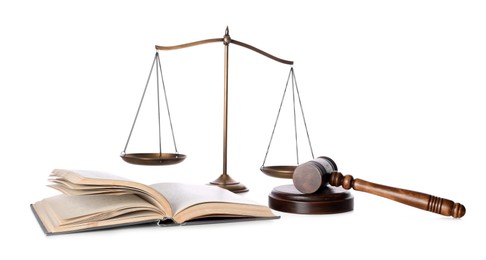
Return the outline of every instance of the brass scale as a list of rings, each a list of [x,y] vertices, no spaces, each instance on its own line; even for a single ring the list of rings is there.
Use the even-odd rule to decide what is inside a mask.
[[[299,157],[297,131],[296,110],[296,103],[299,103],[301,115],[304,124],[310,150],[312,157],[314,157],[305,119],[300,96],[298,89],[293,67],[293,61],[281,59],[248,44],[235,40],[230,37],[228,27],[226,27],[224,38],[215,38],[198,41],[172,46],[156,46],[156,52],[145,88],[133,123],[124,149],[120,156],[125,161],[132,164],[141,165],[170,165],[182,162],[187,156],[180,153],[177,150],[168,103],[166,101],[166,107],[175,151],[170,153],[162,151],[161,141],[160,102],[160,85],[162,85],[164,98],[167,100],[166,90],[162,75],[161,64],[158,51],[166,51],[192,47],[198,45],[221,42],[224,44],[224,105],[223,128],[223,173],[216,179],[208,184],[218,186],[236,193],[249,191],[247,187],[229,176],[227,172],[227,155],[228,113],[228,81],[229,45],[234,44],[251,50],[276,61],[291,66],[276,119],[265,156],[263,163],[260,170],[271,177],[291,179],[294,171],[299,163]],[[157,75],[157,92],[159,123],[159,151],[148,153],[128,153],[126,152],[135,126],[154,67]],[[280,114],[287,90],[290,81],[292,87],[295,140],[297,161],[297,165],[284,165],[266,166],[265,164]]]

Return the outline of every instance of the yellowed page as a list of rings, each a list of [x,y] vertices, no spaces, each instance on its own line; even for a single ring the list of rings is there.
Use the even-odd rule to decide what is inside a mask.
[[[148,221],[156,221],[164,218],[153,205],[139,198],[139,202],[132,201],[132,204],[139,205],[135,207],[124,207],[112,205],[102,205],[110,199],[104,202],[95,202],[92,206],[100,206],[98,210],[105,210],[105,213],[96,213],[95,207],[90,207],[86,210],[86,205],[96,201],[96,199],[88,198],[92,196],[78,196],[58,195],[35,203],[32,205],[39,219],[42,223],[48,233],[54,233],[72,231],[76,231],[120,225],[133,224]],[[117,196],[103,195],[102,196],[116,197]],[[63,217],[68,217],[71,219],[63,219]]]
[[[96,189],[96,186],[101,187],[104,189],[111,187],[116,190],[125,189],[136,192],[145,197],[165,212],[168,217],[171,217],[173,211],[169,203],[165,197],[154,189],[147,185],[125,179],[119,176],[104,172],[81,170],[77,170],[55,169],[51,175],[52,181],[58,184],[66,183],[66,187],[70,186],[79,190],[81,185],[85,185],[87,189]],[[73,184],[71,186],[67,183]]]
[[[180,223],[193,218],[204,217],[216,215],[233,216],[262,217],[263,216],[269,217],[274,215],[268,207],[261,205],[242,196],[216,186],[202,185],[196,185],[177,183],[160,183],[150,185],[165,196],[171,204],[171,206],[174,211],[174,220]],[[196,210],[191,210],[193,208]]]
[[[49,206],[56,214],[59,219],[66,220],[74,219],[86,216],[90,216],[100,214],[107,214],[113,212],[121,211],[129,208],[131,211],[146,210],[150,210],[158,213],[162,215],[162,212],[156,207],[136,195],[93,195],[73,196],[59,195],[45,199]]]
[[[67,195],[89,195],[102,194],[113,195],[134,194],[134,192],[130,190],[124,189],[103,188],[95,189],[72,189],[66,186],[59,184],[55,184],[51,185],[47,185],[50,187],[59,191]]]
[[[275,216],[271,210],[267,206],[252,204],[227,203],[215,202],[209,202],[207,203],[197,204],[189,207],[181,211],[174,216],[174,221],[181,223],[191,220],[202,218],[215,217],[229,217],[233,218],[244,217],[264,217],[271,218]]]

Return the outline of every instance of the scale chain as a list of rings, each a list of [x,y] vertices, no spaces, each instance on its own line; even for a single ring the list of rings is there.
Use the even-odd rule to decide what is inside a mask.
[[[312,158],[315,158],[311,142],[310,137],[308,130],[307,124],[305,119],[303,107],[298,87],[297,82],[295,75],[295,74],[294,70],[292,75],[293,77],[294,82],[295,80],[295,85],[298,99],[304,125],[306,132],[307,137],[311,153]]]
[[[134,129],[142,104],[145,96],[146,92],[153,70],[155,64],[157,59],[157,53],[156,53],[149,73],[148,78],[146,82],[142,96],[136,113],[135,118],[130,131],[125,147],[122,153],[125,154]]]
[[[294,76],[294,71],[292,66],[291,70],[292,78],[292,91],[293,107],[294,123],[294,127],[295,141],[297,165],[299,165],[299,155],[298,142],[297,123],[296,111],[295,100],[295,86],[294,81],[295,77]]]
[[[159,56],[157,54],[157,62],[159,67],[161,80],[162,85],[163,89],[166,106],[167,111],[168,115],[169,122],[171,130],[174,147],[176,153],[178,153],[173,127],[170,110],[169,107],[168,99],[165,84],[164,79],[163,77],[161,64]],[[160,117],[159,119],[159,129],[160,127]],[[159,113],[160,111],[160,106],[159,108]]]
[[[293,67],[291,67],[287,80],[276,118],[270,139],[265,155],[264,160],[262,166],[264,166],[268,155],[269,151],[275,132],[285,97],[289,82],[289,81],[292,76],[293,113],[294,117],[294,128],[296,148],[297,164],[299,164],[299,158],[298,139],[297,126],[296,103],[296,96],[299,103],[300,108],[303,121],[310,149],[311,155],[314,159],[314,154],[305,118],[301,99]],[[297,95],[294,94],[297,93]]]
[[[162,155],[161,125],[160,102],[160,81],[162,84],[163,92],[164,94],[167,111],[170,125],[172,136],[175,152],[178,153],[171,117],[165,85],[162,72],[161,64],[158,52],[156,52],[144,89],[133,123],[125,146],[122,155],[126,154],[126,150],[128,146],[130,140],[136,123],[145,97],[146,93],[153,71],[154,66],[156,67],[157,89],[157,95],[158,117],[158,121],[159,143],[159,155]],[[159,72],[160,74],[160,80],[159,77]]]
[[[158,129],[159,137],[158,135],[159,143],[159,157],[162,157],[161,132],[161,127],[160,108],[160,100],[159,73],[159,67],[160,63],[159,56],[158,52],[156,52],[156,76],[157,94],[157,98],[158,118]]]
[[[274,125],[270,139],[267,149],[262,166],[265,165],[265,164],[268,154],[273,138],[278,121],[281,110],[285,97],[288,85],[292,71],[292,68],[289,72],[289,74],[286,83],[282,97],[278,111]]]

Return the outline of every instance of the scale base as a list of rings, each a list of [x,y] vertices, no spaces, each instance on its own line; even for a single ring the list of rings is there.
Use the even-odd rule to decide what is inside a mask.
[[[297,190],[294,185],[290,184],[291,185],[284,185],[275,187],[269,195],[269,207],[275,210],[284,212],[302,214],[332,214],[352,211],[354,207],[354,198],[350,192],[340,188],[332,187],[328,186],[321,191],[311,194],[304,194]]]
[[[248,188],[244,185],[236,181],[226,174],[223,174],[219,176],[219,178],[209,183],[211,185],[215,185],[228,190],[234,193],[238,193],[247,192]]]

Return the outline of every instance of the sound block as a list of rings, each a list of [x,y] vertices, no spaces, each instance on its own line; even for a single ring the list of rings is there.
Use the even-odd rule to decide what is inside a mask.
[[[331,214],[352,211],[354,206],[354,198],[350,192],[338,187],[334,187],[328,186],[322,190],[312,194],[304,194],[297,190],[293,184],[288,185],[276,186],[269,195],[269,207],[275,210],[284,212],[302,214]]]

